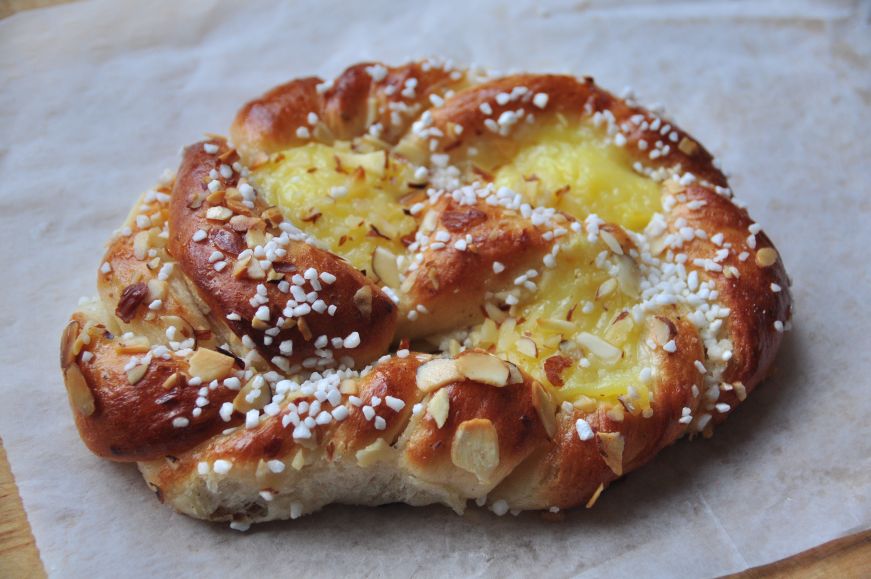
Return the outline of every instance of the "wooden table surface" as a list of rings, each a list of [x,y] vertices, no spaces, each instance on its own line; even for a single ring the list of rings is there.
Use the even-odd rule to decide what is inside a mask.
[[[871,529],[832,541],[769,565],[751,568],[727,577],[734,578],[774,578],[786,577],[804,579],[841,578],[871,578]],[[41,578],[46,576],[6,455],[0,438],[0,578]],[[74,0],[0,0],[0,19],[19,11],[66,3]]]

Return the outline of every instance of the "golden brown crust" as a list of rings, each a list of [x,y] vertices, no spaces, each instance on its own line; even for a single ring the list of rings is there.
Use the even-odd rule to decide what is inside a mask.
[[[392,339],[397,312],[394,304],[374,283],[337,256],[303,241],[291,240],[285,247],[286,254],[273,261],[273,271],[281,275],[252,279],[247,275],[237,276],[233,273],[241,252],[249,248],[242,233],[235,230],[228,221],[208,220],[208,209],[225,205],[209,202],[209,173],[218,169],[223,159],[226,164],[235,160],[225,143],[214,141],[220,148],[216,154],[205,153],[202,142],[187,148],[178,174],[170,203],[168,249],[214,313],[238,336],[249,336],[267,361],[282,355],[290,366],[316,355],[315,339],[320,336],[345,338],[355,332],[359,333],[360,345],[352,348],[334,348],[336,360],[349,355],[358,364],[364,364],[381,354]],[[294,275],[303,275],[309,268],[335,276],[333,283],[319,283],[318,298],[338,308],[334,315],[315,312],[302,318],[308,331],[298,323],[266,340],[266,331],[283,315],[284,306],[292,296],[279,290],[277,281],[290,281]],[[269,323],[258,329],[252,325],[256,313],[263,305],[255,307],[250,301],[258,292],[258,287],[265,287],[266,306],[270,311]],[[365,313],[354,305],[354,296],[364,285],[372,291],[371,307]],[[248,213],[257,218],[262,218],[268,207],[259,199]],[[282,353],[279,345],[289,339],[294,344],[292,353]],[[216,251],[227,265],[220,272],[214,268]],[[238,184],[238,172],[224,183],[228,190]],[[194,241],[194,235],[199,229],[209,233],[203,241]],[[227,319],[234,312],[240,319]],[[305,287],[307,292],[312,290],[310,281]],[[238,213],[246,207],[235,206]]]
[[[219,138],[189,146],[167,203],[142,201],[135,211],[153,215],[134,235],[115,237],[105,257],[112,273],[101,273],[99,284],[106,315],[77,312],[64,337],[61,362],[81,436],[95,453],[118,460],[137,460],[151,487],[178,509],[197,517],[240,522],[300,516],[334,500],[376,505],[394,499],[416,504],[442,502],[460,511],[468,498],[487,500],[496,511],[591,505],[610,482],[643,464],[687,432],[709,434],[766,375],[791,317],[790,283],[773,244],[732,200],[726,179],[700,143],[659,116],[598,88],[591,80],[558,75],[516,75],[475,84],[472,75],[422,62],[395,68],[367,62],[349,68],[331,84],[309,77],[279,86],[241,109],[230,131],[238,153]],[[666,295],[645,314],[650,339],[640,346],[653,368],[650,407],[642,408],[627,394],[615,402],[561,404],[534,378],[514,367],[498,385],[460,373],[431,388],[418,377],[431,355],[411,353],[386,357],[360,376],[344,377],[341,387],[318,375],[310,385],[281,389],[273,378],[265,390],[273,399],[252,395],[241,403],[236,391],[216,383],[209,402],[194,415],[198,389],[183,386],[191,371],[188,354],[150,358],[145,373],[128,376],[116,336],[127,331],[158,344],[171,324],[190,347],[226,352],[234,368],[223,373],[245,379],[307,363],[325,352],[312,341],[359,334],[359,345],[338,344],[333,355],[361,365],[387,352],[390,342],[424,337],[481,320],[483,303],[554,249],[553,226],[534,225],[525,213],[482,197],[473,201],[433,194],[419,218],[418,239],[447,231],[442,247],[422,246],[416,268],[405,275],[397,306],[365,275],[309,240],[292,235],[270,280],[237,265],[258,235],[282,233],[275,214],[260,197],[246,205],[239,200],[240,169],[213,188],[214,175],[240,159],[252,167],[283,150],[309,142],[373,138],[416,165],[436,154],[457,164],[468,163],[469,147],[499,146],[520,120],[559,117],[568,123],[589,119],[629,153],[637,170],[662,183],[664,213],[660,230],[631,235],[617,225],[600,223],[586,233],[608,232],[610,252],[637,261],[665,259],[679,270],[687,293],[704,284],[706,310],[697,310]],[[336,307],[335,316],[312,316],[274,331],[288,295],[277,285],[310,268],[336,276],[318,295]],[[555,356],[545,375],[558,388],[568,359]],[[177,269],[163,276],[165,287],[152,281],[165,259],[176,259]],[[267,305],[269,324],[255,321],[261,305],[250,301],[259,292]],[[573,218],[552,214],[561,229],[582,231]],[[237,221],[207,212],[228,207]],[[242,356],[249,339],[260,357]],[[93,334],[88,345],[77,340],[86,327]],[[491,177],[472,166],[476,181]],[[230,414],[217,410],[235,398]],[[414,325],[406,321],[418,312],[425,314]],[[280,348],[285,341],[293,342],[293,353]]]
[[[377,63],[361,63],[348,68],[327,88],[320,78],[312,77],[295,80],[277,87],[245,105],[237,114],[230,131],[233,140],[246,164],[255,165],[271,154],[309,141],[311,137],[297,135],[300,128],[316,139],[328,143],[335,139],[349,139],[365,134],[373,125],[384,127],[376,135],[390,144],[404,133],[422,110],[430,106],[429,95],[463,85],[463,77],[439,67],[424,67],[418,62],[399,67],[385,67]],[[408,87],[409,81],[413,81],[412,91]],[[308,117],[316,115],[313,123]]]
[[[425,233],[431,235],[437,229],[450,234],[443,248],[436,250],[431,247],[423,252],[418,269],[407,277],[402,287],[402,310],[406,311],[422,306],[424,311],[441,312],[438,316],[423,316],[409,324],[406,317],[401,320],[398,330],[401,337],[412,339],[448,330],[470,326],[484,317],[483,304],[486,292],[494,291],[509,285],[518,272],[540,262],[543,254],[550,250],[552,243],[543,237],[544,230],[533,225],[516,212],[478,202],[474,205],[463,205],[448,197],[432,206],[432,228],[423,228]],[[499,263],[504,269],[498,273],[494,272],[494,263]],[[463,243],[462,251],[455,246],[457,242]],[[423,223],[431,221],[425,215]]]
[[[172,359],[155,358],[148,363],[140,379],[132,378],[123,370],[128,360],[119,353],[121,338],[114,335],[102,324],[94,324],[87,329],[90,337],[87,349],[64,357],[62,365],[80,435],[91,451],[100,456],[119,461],[140,461],[181,453],[214,436],[229,425],[218,419],[218,409],[222,403],[233,399],[236,393],[222,387],[211,393],[209,404],[198,417],[187,418],[195,407],[199,388],[189,386],[185,377],[188,364]],[[89,320],[77,314],[69,323],[64,333],[63,344],[71,344],[79,337]],[[174,427],[173,421],[182,418],[188,421],[185,428]],[[88,405],[75,404],[77,400],[90,400]],[[82,358],[85,351],[92,355],[87,362]],[[72,346],[61,347],[68,352]]]

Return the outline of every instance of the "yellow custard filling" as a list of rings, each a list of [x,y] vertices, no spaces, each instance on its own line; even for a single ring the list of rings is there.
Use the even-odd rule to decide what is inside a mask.
[[[646,329],[635,323],[628,310],[636,301],[631,295],[635,288],[626,288],[594,264],[602,245],[588,242],[582,235],[575,235],[563,243],[557,268],[543,270],[537,279],[539,289],[515,307],[514,315],[498,325],[489,319],[474,329],[470,337],[473,345],[493,349],[496,353],[521,367],[541,382],[554,388],[561,400],[575,401],[581,396],[610,400],[626,393],[629,386],[634,386],[638,396],[634,403],[642,410],[648,403],[648,393],[639,377],[641,370],[649,364],[647,350],[642,344]],[[606,344],[595,343],[593,350],[586,344],[597,339],[605,340]],[[562,358],[571,364],[561,368],[559,359],[547,361],[551,358]],[[551,372],[546,371],[546,363],[551,365]]]
[[[252,173],[255,182],[266,194],[269,202],[278,205],[296,226],[321,241],[333,252],[345,258],[357,269],[369,271],[375,247],[384,247],[397,254],[405,251],[400,238],[414,232],[417,222],[405,213],[398,199],[409,192],[408,181],[412,176],[411,167],[382,150],[363,153],[352,152],[348,143],[338,143],[334,146],[312,143],[279,153]]]
[[[607,221],[635,231],[641,231],[655,212],[661,209],[659,185],[633,170],[632,161],[625,150],[607,142],[602,131],[586,122],[570,122],[558,115],[553,120],[519,128],[517,133],[509,139],[493,136],[486,144],[476,145],[477,153],[472,158],[473,164],[493,175],[496,186],[504,186],[522,194],[531,205],[552,207],[565,212],[581,220],[592,213]]]
[[[558,399],[576,402],[592,399],[613,401],[629,392],[632,404],[641,411],[650,405],[642,370],[650,364],[644,340],[647,331],[627,311],[637,300],[637,288],[627,288],[595,262],[604,244],[586,240],[586,233],[571,233],[561,239],[556,269],[538,269],[537,290],[528,293],[504,317],[490,318],[470,330],[467,345],[485,348],[513,362],[557,393]],[[414,234],[418,223],[402,207],[400,199],[414,191],[414,165],[387,151],[340,142],[331,146],[313,143],[282,152],[254,171],[251,178],[272,203],[279,205],[292,222],[359,269],[369,271],[376,247],[383,247],[400,256],[407,252],[400,238]],[[475,144],[478,151],[454,153],[454,158],[467,158],[478,170],[466,180],[489,175],[497,187],[509,187],[533,206],[553,207],[583,221],[590,213],[634,231],[642,230],[655,212],[661,210],[659,185],[633,170],[631,159],[623,149],[608,142],[602,131],[585,122],[568,122],[558,116],[551,120],[521,127],[509,138],[493,136]]]

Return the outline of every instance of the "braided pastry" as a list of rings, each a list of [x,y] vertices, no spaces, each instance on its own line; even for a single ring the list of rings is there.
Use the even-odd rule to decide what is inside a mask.
[[[299,517],[329,504],[442,503],[461,513],[471,498],[497,512],[591,506],[606,486],[688,432],[708,435],[766,375],[790,318],[789,281],[771,241],[734,200],[725,178],[703,146],[661,116],[599,89],[592,80],[552,75],[521,75],[496,78],[427,61],[394,68],[372,63],[352,66],[331,83],[308,77],[278,87],[241,108],[231,128],[231,141],[216,135],[186,148],[178,171],[143,196],[109,244],[98,278],[99,298],[81,303],[62,335],[61,362],[71,405],[82,439],[95,454],[116,461],[135,461],[157,497],[186,514],[244,529],[252,522]]]

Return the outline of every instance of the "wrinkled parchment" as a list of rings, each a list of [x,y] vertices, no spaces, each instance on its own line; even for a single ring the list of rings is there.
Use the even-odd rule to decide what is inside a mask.
[[[278,3],[196,2],[81,2],[17,15],[0,22],[0,215],[4,242],[0,395],[0,429],[46,568],[54,576],[224,575],[244,571],[272,575],[510,575],[595,576],[624,574],[710,576],[768,562],[871,525],[869,417],[871,244],[871,32],[868,2],[715,2],[669,3],[557,2],[544,9],[531,0],[515,0],[505,5],[463,1],[415,5],[369,0]],[[103,244],[141,191],[151,186],[165,167],[176,167],[178,148],[207,131],[224,132],[239,105],[279,82],[305,74],[334,75],[345,65],[370,57],[394,63],[431,53],[502,70],[561,71],[592,75],[606,88],[634,87],[645,102],[667,102],[669,115],[721,157],[735,189],[780,248],[795,283],[796,328],[785,341],[774,375],[710,440],[682,441],[640,471],[608,490],[594,510],[574,512],[557,524],[534,514],[501,518],[473,508],[462,518],[445,509],[392,506],[375,509],[335,507],[299,521],[261,526],[246,534],[184,518],[157,503],[132,465],[117,465],[93,457],[79,441],[63,390],[56,354],[61,329],[80,295],[92,295]]]

